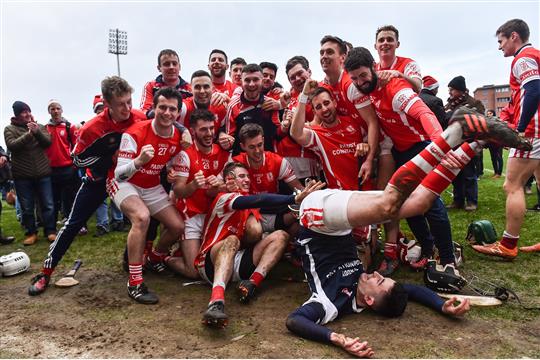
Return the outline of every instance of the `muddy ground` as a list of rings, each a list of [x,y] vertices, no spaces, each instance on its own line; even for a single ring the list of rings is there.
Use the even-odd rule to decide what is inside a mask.
[[[282,281],[293,272],[298,280],[302,275],[283,262],[267,280],[257,300],[246,306],[237,302],[233,286],[229,286],[226,293],[227,301],[226,310],[230,318],[229,326],[223,330],[206,329],[199,321],[209,299],[210,287],[198,284],[183,287],[185,280],[171,275],[159,276],[151,274],[145,276],[146,282],[161,297],[158,305],[139,305],[130,300],[126,293],[126,275],[121,272],[107,272],[82,268],[77,275],[81,283],[70,289],[49,288],[42,296],[30,297],[26,293],[29,280],[38,269],[34,265],[32,271],[12,278],[0,278],[0,358],[7,358],[231,358],[341,358],[350,356],[334,347],[301,339],[288,332],[285,326],[286,316],[308,297],[307,284],[300,281]],[[368,312],[350,316],[329,325],[334,330],[363,338],[371,344],[378,358],[406,358],[413,357],[442,358],[540,357],[540,320],[538,316],[509,320],[497,315],[497,309],[475,309],[464,319],[450,319],[416,304],[411,304],[400,319],[385,319]],[[55,277],[59,277],[63,272],[61,267]]]

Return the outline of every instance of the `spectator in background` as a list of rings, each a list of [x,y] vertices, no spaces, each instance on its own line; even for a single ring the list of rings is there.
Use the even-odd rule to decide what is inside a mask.
[[[437,80],[431,76],[427,75],[422,78],[423,87],[419,94],[419,96],[422,100],[435,115],[441,126],[443,130],[447,128],[448,124],[448,120],[447,120],[443,102],[440,98],[436,96],[439,88],[439,84]]]
[[[491,178],[500,178],[502,174],[503,166],[503,159],[502,155],[503,151],[503,147],[497,144],[493,143],[489,143],[487,146],[489,150],[491,158],[494,174]],[[491,117],[496,116],[494,110],[486,110],[486,116]]]
[[[446,208],[463,209],[467,211],[473,211],[477,210],[478,204],[478,173],[474,158],[473,160],[464,167],[453,182],[453,202]],[[448,83],[449,95],[445,108],[448,120],[458,107],[466,105],[476,109],[480,114],[485,112],[483,104],[479,101],[470,96],[466,84],[464,76],[457,76]],[[481,156],[481,154],[476,156]]]
[[[60,211],[63,219],[67,219],[72,206],[78,185],[76,170],[70,155],[76,140],[75,127],[62,116],[63,112],[62,106],[58,100],[51,99],[48,104],[48,111],[51,116],[46,128],[51,138],[51,145],[45,150],[52,170],[51,179],[54,207],[54,220],[56,221]]]
[[[25,231],[26,238],[23,242],[24,245],[33,245],[38,240],[35,213],[35,192],[39,197],[39,202],[45,235],[50,242],[54,241],[56,237],[56,230],[54,216],[54,208],[51,183],[51,169],[45,151],[51,144],[51,137],[43,125],[39,125],[32,116],[30,107],[22,101],[15,101],[13,105],[14,117],[11,118],[11,124],[4,129],[4,135],[7,148],[11,151],[12,165],[12,173],[18,198],[21,206],[22,214],[22,220]]]
[[[7,154],[4,149],[0,145],[0,185],[4,186],[6,182],[10,180],[11,176],[10,168],[9,163],[9,158]],[[12,236],[5,236],[2,234],[1,225],[0,228],[0,245],[5,245],[13,242],[16,239]],[[2,205],[2,201],[0,201],[0,218],[1,220]]]

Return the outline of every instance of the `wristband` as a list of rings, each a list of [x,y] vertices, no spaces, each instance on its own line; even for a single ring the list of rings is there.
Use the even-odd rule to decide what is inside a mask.
[[[303,104],[307,104],[308,100],[308,95],[307,95],[303,93],[301,93],[298,97],[298,102]]]

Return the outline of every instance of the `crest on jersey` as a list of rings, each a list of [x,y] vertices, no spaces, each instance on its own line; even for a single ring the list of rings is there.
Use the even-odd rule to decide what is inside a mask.
[[[348,132],[353,133],[355,132],[355,130],[353,126],[352,125],[348,125],[346,129]]]
[[[64,136],[65,132],[64,130],[60,130],[60,136]]]
[[[216,170],[217,170],[219,165],[219,161],[218,160],[214,160],[213,163],[213,169]]]
[[[171,145],[170,152],[171,154],[175,153],[176,149],[176,147],[174,144],[172,147]]]
[[[272,173],[270,172],[268,173],[267,174],[267,180],[269,181],[273,181],[274,178]]]

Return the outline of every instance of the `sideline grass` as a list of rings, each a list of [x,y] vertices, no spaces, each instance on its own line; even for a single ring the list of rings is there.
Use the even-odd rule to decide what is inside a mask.
[[[479,182],[479,206],[476,212],[466,212],[462,210],[449,210],[454,240],[464,246],[465,263],[464,272],[468,273],[472,272],[483,278],[503,284],[517,292],[523,300],[540,305],[540,253],[528,254],[520,253],[517,259],[511,262],[494,259],[474,252],[464,239],[468,224],[473,220],[486,219],[492,221],[499,235],[504,231],[505,211],[505,195],[502,189],[504,178],[491,179],[492,170],[489,152],[485,149],[484,157],[485,174]],[[127,233],[113,233],[97,238],[92,236],[95,232],[95,219],[89,222],[89,235],[77,237],[58,267],[58,272],[63,272],[70,268],[76,258],[83,258],[85,268],[108,271],[121,272],[121,264]],[[4,203],[2,214],[2,224],[5,235],[14,235],[18,238],[13,244],[0,247],[0,256],[22,248],[31,257],[34,272],[38,270],[48,250],[49,243],[41,236],[36,245],[23,248],[24,231],[16,221],[14,208]],[[517,321],[526,321],[538,316],[538,312],[527,312],[512,303],[500,307],[478,309],[473,316],[510,319]],[[540,212],[527,212],[522,231],[520,245],[530,245],[540,241]],[[401,267],[396,274],[395,279],[411,282],[422,283],[422,275]],[[536,194],[527,196],[527,207],[536,203]],[[445,203],[451,202],[451,188],[442,195]],[[505,151],[504,160],[506,165],[507,153]]]

